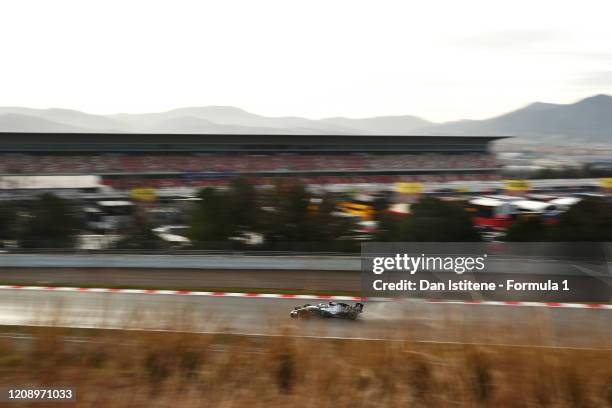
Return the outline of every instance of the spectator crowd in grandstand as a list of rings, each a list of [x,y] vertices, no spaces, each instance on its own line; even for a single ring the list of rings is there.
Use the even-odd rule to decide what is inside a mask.
[[[253,183],[261,185],[272,184],[274,176],[290,176],[306,184],[393,183],[400,181],[423,181],[488,180],[498,178],[495,174],[477,171],[496,167],[494,155],[484,153],[436,154],[431,153],[415,154],[296,154],[290,153],[256,154],[191,153],[179,154],[139,154],[117,153],[82,154],[7,154],[0,154],[0,174],[25,175],[52,175],[95,174],[102,175],[104,184],[117,188],[130,188],[144,184],[155,188],[188,186],[225,185],[229,177],[240,174],[249,176]],[[426,175],[422,170],[432,170]]]
[[[287,153],[269,154],[219,154],[215,153],[181,154],[107,154],[0,154],[0,174],[112,174],[218,172],[282,172],[388,170],[436,169],[473,169],[492,168],[496,166],[494,156],[485,153],[457,154],[291,154]]]

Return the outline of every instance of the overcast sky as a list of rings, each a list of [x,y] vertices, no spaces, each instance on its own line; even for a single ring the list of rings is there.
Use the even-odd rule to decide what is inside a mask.
[[[315,118],[334,116],[362,117],[380,115],[412,114],[437,121],[465,118],[479,119],[508,111],[534,101],[567,103],[597,93],[612,93],[612,2],[608,1],[488,0],[367,1],[349,0],[248,0],[188,1],[4,0],[0,1],[0,106],[59,107],[102,113],[159,111],[188,106],[230,105],[268,116],[294,115]]]

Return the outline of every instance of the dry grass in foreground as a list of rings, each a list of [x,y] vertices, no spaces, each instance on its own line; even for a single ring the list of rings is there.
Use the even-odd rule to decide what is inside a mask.
[[[42,386],[70,385],[76,388],[78,407],[228,407],[262,406],[269,407],[433,407],[444,406],[547,407],[612,407],[612,351],[415,344],[410,342],[325,340],[296,338],[285,336],[262,338],[158,332],[95,331],[80,334],[75,342],[75,332],[49,328],[31,328],[29,340],[0,339],[0,385],[36,384]],[[42,407],[44,403],[32,403],[31,406]],[[22,407],[28,404],[13,404]]]

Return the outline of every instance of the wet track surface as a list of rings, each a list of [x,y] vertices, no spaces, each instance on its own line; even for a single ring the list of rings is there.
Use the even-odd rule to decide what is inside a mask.
[[[291,320],[288,315],[292,307],[311,301],[287,299],[209,297],[195,296],[76,292],[48,292],[0,290],[0,325],[52,325],[74,327],[146,329],[159,330],[180,330],[200,332],[220,332],[269,335],[285,333],[295,335],[329,337],[379,339],[403,339],[419,341],[455,342],[572,347],[599,347],[612,348],[612,310],[448,304],[432,304],[416,301],[366,302],[363,315],[356,321],[328,319]]]

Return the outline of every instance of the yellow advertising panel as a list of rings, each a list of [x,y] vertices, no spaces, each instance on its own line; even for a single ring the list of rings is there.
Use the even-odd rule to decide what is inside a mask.
[[[422,183],[414,182],[397,182],[399,183],[395,183],[395,190],[397,193],[408,194],[417,194],[422,192],[423,190],[423,185]]]
[[[528,191],[530,188],[529,181],[527,180],[506,180],[506,190],[511,191]]]
[[[130,191],[130,198],[137,201],[154,201],[156,198],[156,190],[153,188],[135,188]]]
[[[344,213],[360,217],[363,219],[368,220],[372,218],[374,210],[373,210],[372,206],[366,204],[362,204],[349,202],[341,202],[337,204]]]
[[[601,178],[599,181],[600,187],[607,189],[612,189],[612,178]]]

